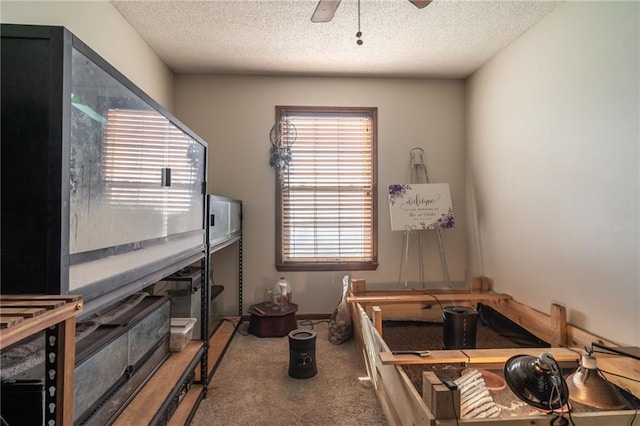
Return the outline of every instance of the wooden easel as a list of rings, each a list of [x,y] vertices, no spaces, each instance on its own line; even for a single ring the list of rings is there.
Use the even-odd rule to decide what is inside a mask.
[[[424,230],[406,229],[404,232],[404,249],[401,256],[401,262],[404,272],[404,287],[407,288],[408,282],[408,265],[409,243],[409,237],[411,233],[416,232],[418,236],[419,258],[419,271],[420,281],[423,289],[425,287],[424,268],[423,237]],[[411,183],[429,183],[428,175],[424,159],[424,150],[421,148],[414,148],[410,151],[411,159]],[[442,238],[441,228],[435,228],[436,232],[443,275],[445,281],[448,287],[451,287],[447,263]]]

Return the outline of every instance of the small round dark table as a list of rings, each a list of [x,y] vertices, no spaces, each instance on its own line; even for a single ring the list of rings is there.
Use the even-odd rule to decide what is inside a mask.
[[[283,310],[276,310],[271,307],[267,307],[264,301],[261,303],[251,305],[248,311],[250,314],[250,319],[248,332],[259,337],[283,337],[288,335],[288,333],[298,328],[298,326],[295,314],[298,308],[297,304],[290,303],[287,309]]]

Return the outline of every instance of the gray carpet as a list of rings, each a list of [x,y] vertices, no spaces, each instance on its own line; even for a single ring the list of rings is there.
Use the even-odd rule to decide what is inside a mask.
[[[207,398],[202,401],[192,422],[192,426],[217,425],[252,425],[287,426],[292,425],[317,426],[338,425],[342,426],[357,425],[383,426],[388,424],[377,400],[373,388],[361,384],[359,377],[367,376],[364,363],[352,339],[340,345],[334,345],[328,342],[327,322],[323,322],[310,326],[302,322],[299,328],[316,330],[316,355],[317,375],[308,379],[296,379],[288,376],[289,360],[289,337],[273,338],[262,338],[237,333],[231,342],[210,383]],[[238,329],[246,334],[246,322]]]

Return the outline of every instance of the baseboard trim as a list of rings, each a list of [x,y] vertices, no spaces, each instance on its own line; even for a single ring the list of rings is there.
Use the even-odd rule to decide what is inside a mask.
[[[297,314],[296,312],[296,316],[295,314],[297,320],[321,320],[330,319],[331,315],[330,313],[326,313],[304,314]],[[243,315],[241,318],[241,322],[249,321],[250,319],[250,315]]]
[[[326,314],[318,313],[316,314],[296,314],[296,318],[299,320],[317,320],[330,319],[331,315],[332,314]]]

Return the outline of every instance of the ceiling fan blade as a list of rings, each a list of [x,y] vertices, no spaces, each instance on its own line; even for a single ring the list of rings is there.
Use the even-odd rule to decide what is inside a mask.
[[[410,2],[418,8],[421,9],[429,5],[432,1],[433,0],[409,0]]]
[[[315,23],[324,22],[328,22],[332,20],[341,0],[319,0],[318,4],[310,20]]]

